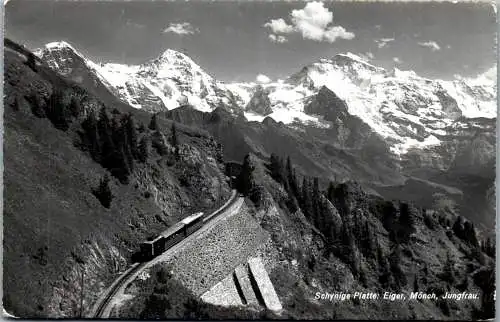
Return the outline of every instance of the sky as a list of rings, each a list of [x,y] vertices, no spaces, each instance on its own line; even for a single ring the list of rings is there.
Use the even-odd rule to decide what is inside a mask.
[[[11,0],[5,5],[5,35],[33,50],[51,41],[66,41],[95,62],[110,62],[130,64],[140,64],[159,56],[166,48],[185,52],[206,71],[219,80],[229,82],[254,80],[259,76],[263,80],[283,79],[298,71],[304,66],[319,59],[333,57],[336,53],[350,52],[362,56],[373,64],[387,68],[396,67],[403,70],[413,70],[420,75],[432,78],[450,79],[457,75],[473,77],[489,69],[496,64],[496,14],[492,5],[485,3],[438,3],[356,2],[238,1],[95,1]]]

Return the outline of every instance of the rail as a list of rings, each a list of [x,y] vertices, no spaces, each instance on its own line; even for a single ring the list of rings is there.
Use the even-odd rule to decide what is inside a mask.
[[[105,293],[104,298],[96,303],[92,312],[91,315],[92,318],[100,318],[104,313],[106,309],[115,295],[122,286],[122,284],[126,281],[128,277],[145,267],[150,261],[146,262],[140,263],[135,263],[128,269],[123,273],[113,282],[109,288]],[[227,202],[208,216],[203,219],[204,224],[224,211],[236,200],[238,195],[236,190],[232,190],[232,193]]]

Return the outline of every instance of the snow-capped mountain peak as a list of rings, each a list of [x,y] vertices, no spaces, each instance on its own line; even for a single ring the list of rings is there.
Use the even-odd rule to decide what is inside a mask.
[[[50,67],[56,70],[64,75],[68,75],[72,70],[71,65],[76,65],[75,59],[80,61],[86,64],[88,60],[86,59],[84,55],[74,48],[72,45],[65,41],[49,42],[42,48],[35,50],[34,53],[36,55],[47,62]]]
[[[318,127],[334,127],[320,115],[315,115],[305,111],[305,105],[325,86],[346,104],[349,114],[359,117],[377,133],[390,141],[395,152],[404,153],[412,148],[420,148],[438,144],[450,126],[460,118],[496,118],[496,89],[495,68],[475,78],[461,78],[453,81],[435,80],[422,77],[413,71],[406,71],[395,68],[389,70],[373,65],[357,55],[349,52],[338,54],[330,58],[321,59],[304,67],[284,81],[263,84],[245,83],[226,84],[218,81],[206,72],[187,55],[171,49],[166,50],[156,58],[139,65],[128,65],[112,63],[97,64],[86,58],[66,42],[49,43],[39,53],[53,68],[66,75],[74,75],[78,71],[86,68],[113,93],[133,107],[156,111],[176,108],[188,103],[200,111],[211,111],[221,106],[235,113],[243,113],[250,121],[263,121],[266,116],[287,124],[297,122]]]

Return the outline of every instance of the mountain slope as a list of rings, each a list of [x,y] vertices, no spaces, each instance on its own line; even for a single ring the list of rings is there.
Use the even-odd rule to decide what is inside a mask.
[[[156,131],[144,126],[152,120],[150,114],[127,106],[111,96],[114,102],[105,103],[75,83],[60,76],[38,61],[30,62],[29,54],[6,40],[5,60],[4,135],[4,202],[3,303],[7,311],[24,318],[71,317],[86,316],[98,296],[131,261],[132,254],[137,251],[138,243],[195,211],[209,210],[230,193],[221,170],[220,151],[216,142],[205,132],[179,125],[177,129],[178,147],[174,147],[167,141],[172,123],[161,120],[155,121]],[[109,207],[104,203],[97,188],[106,177],[110,178],[108,185],[112,195]],[[97,128],[92,126],[92,117],[98,114]],[[83,308],[79,307],[83,293]],[[127,127],[131,132],[123,133]]]

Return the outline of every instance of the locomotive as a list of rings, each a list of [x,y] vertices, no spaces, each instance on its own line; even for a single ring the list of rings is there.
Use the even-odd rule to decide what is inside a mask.
[[[152,240],[145,241],[140,244],[140,251],[142,259],[149,260],[161,254],[171,247],[175,245],[201,227],[208,219],[203,212],[198,212],[184,219],[163,232],[159,236]]]

